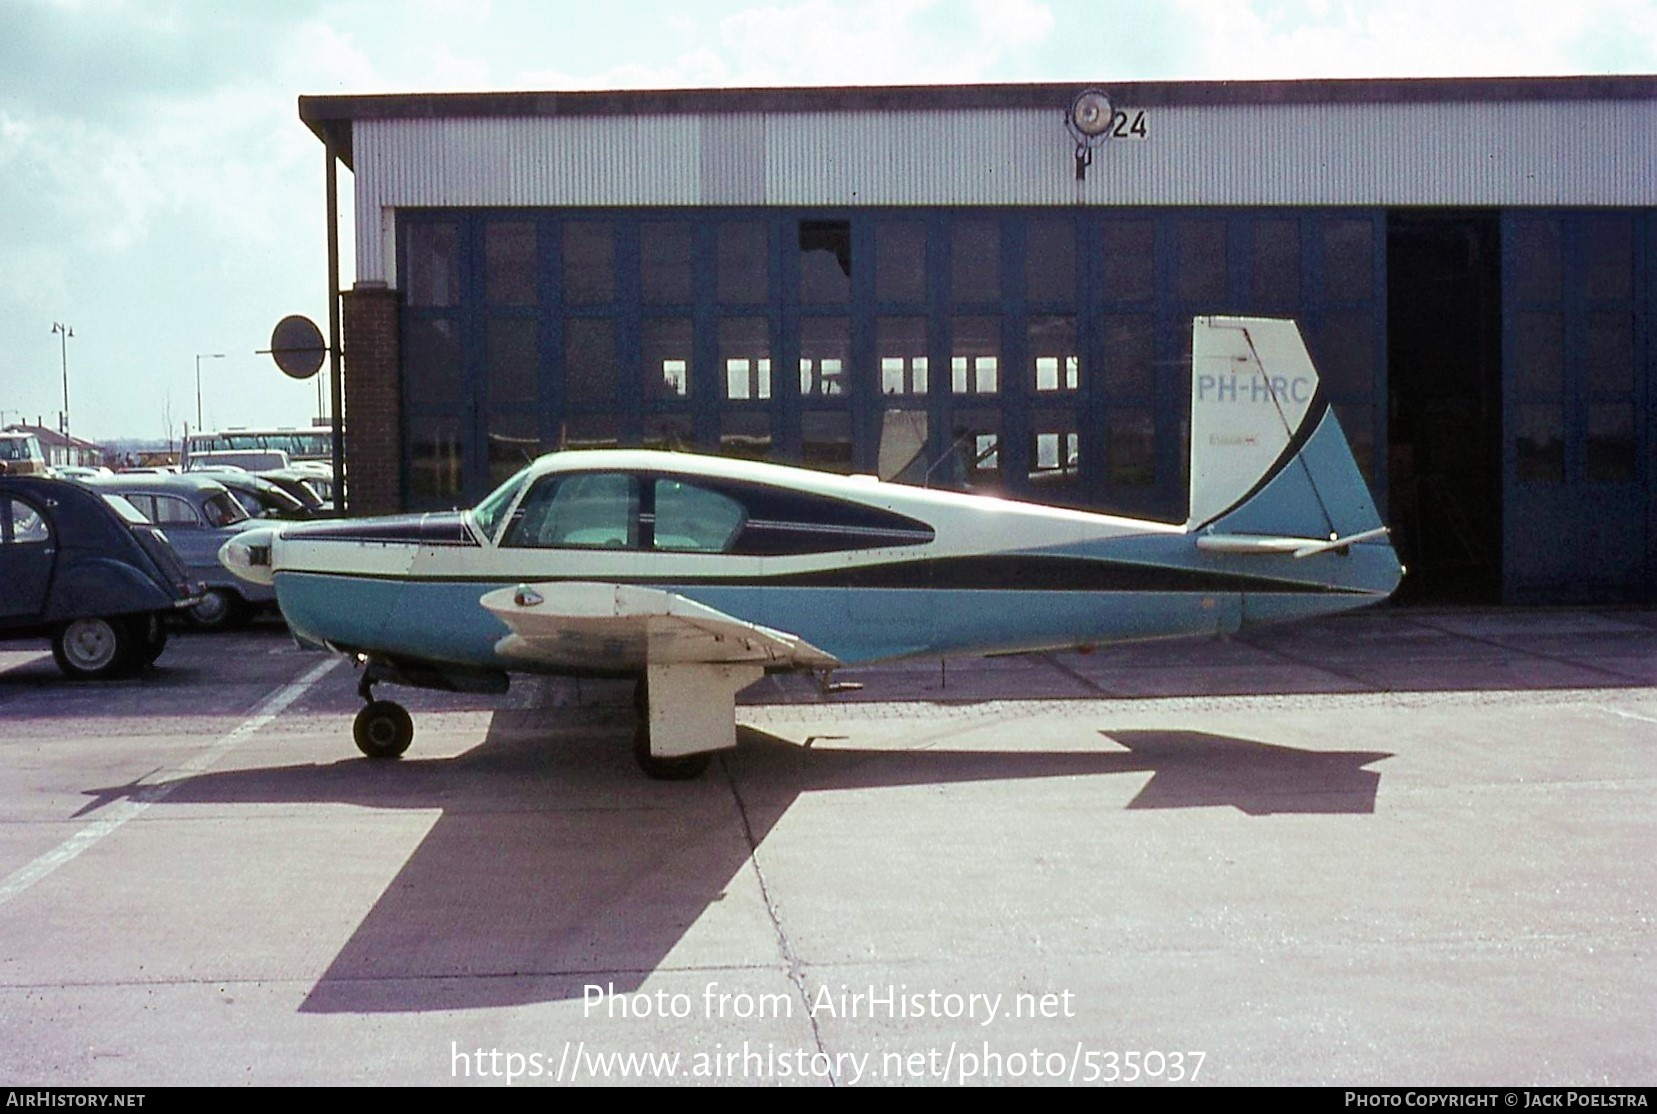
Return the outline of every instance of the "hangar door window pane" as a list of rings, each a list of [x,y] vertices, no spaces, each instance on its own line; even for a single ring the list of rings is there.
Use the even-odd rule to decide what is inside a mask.
[[[408,478],[410,499],[418,505],[454,505],[461,492],[463,449],[458,420],[452,416],[420,417],[410,419],[410,468]]]
[[[1113,408],[1109,415],[1107,431],[1107,463],[1109,482],[1114,487],[1150,487],[1155,483],[1155,422],[1151,410],[1136,408]]]
[[[689,305],[693,300],[693,238],[690,224],[683,222],[644,222],[639,225],[641,298],[648,305]]]
[[[609,222],[585,221],[571,221],[563,226],[563,277],[565,301],[570,304],[600,304],[613,302],[615,291],[614,234]]]
[[[717,290],[719,302],[723,304],[755,304],[767,302],[770,298],[769,265],[769,245],[766,225],[759,222],[724,222],[717,227]]]
[[[642,347],[643,395],[646,402],[682,399],[689,395],[692,381],[691,369],[694,349],[692,321],[688,318],[651,318],[642,323]]]
[[[410,226],[406,232],[407,267],[406,286],[409,305],[423,307],[442,307],[458,305],[460,292],[459,242],[458,226],[452,223],[418,223]]]
[[[1068,218],[1037,218],[1029,221],[1026,234],[1026,297],[1028,301],[1068,306],[1075,302],[1076,279],[1075,222]]]
[[[1154,317],[1148,315],[1111,315],[1103,319],[1104,348],[1103,352],[1104,386],[1107,396],[1113,399],[1148,399],[1154,391]]]
[[[1517,352],[1511,354],[1517,370],[1517,385],[1523,395],[1558,395],[1564,388],[1563,318],[1559,313],[1530,312],[1517,315],[1515,326]]]
[[[952,300],[956,302],[997,302],[1000,297],[1000,243],[999,226],[991,219],[958,219],[951,225],[951,282]]]
[[[617,448],[620,443],[619,419],[612,413],[571,413],[566,416],[560,431],[559,447],[567,449]]]
[[[760,401],[770,399],[772,394],[771,363],[768,320],[764,318],[735,318],[722,320],[719,325],[720,364],[723,371],[726,399],[734,401]]]
[[[1080,442],[1075,415],[1067,413],[1033,413],[1030,418],[1030,487],[1035,498],[1044,503],[1069,503],[1075,501],[1080,492]]]
[[[955,468],[959,474],[949,478],[969,489],[985,493],[998,493],[1002,488],[1002,473],[999,453],[1001,437],[1001,416],[998,411],[985,409],[957,409],[954,414],[951,448]]]
[[[1563,406],[1558,405],[1523,405],[1515,408],[1515,423],[1514,445],[1517,477],[1520,482],[1538,484],[1555,484],[1564,482]]]
[[[1588,386],[1592,395],[1625,394],[1634,391],[1634,320],[1631,312],[1596,312],[1587,314],[1587,332]]]
[[[486,298],[490,304],[506,306],[530,306],[537,302],[536,229],[534,223],[490,221],[485,226],[485,276]]]
[[[762,460],[769,458],[772,447],[771,427],[769,415],[763,411],[728,411],[721,415],[720,450],[722,455]]]
[[[1586,284],[1588,299],[1595,301],[1625,301],[1632,297],[1633,271],[1633,226],[1630,217],[1615,215],[1595,215],[1585,219]]]
[[[1102,241],[1103,286],[1105,300],[1113,302],[1148,302],[1155,297],[1155,260],[1154,256],[1155,224],[1149,220],[1128,220],[1124,221],[1109,221],[1103,226]]]
[[[1223,302],[1227,293],[1227,277],[1226,224],[1222,220],[1183,218],[1176,224],[1177,270],[1176,287],[1179,299],[1186,302],[1213,303]]]
[[[1251,298],[1257,309],[1292,313],[1298,308],[1300,297],[1300,227],[1296,220],[1256,220],[1253,229],[1253,249],[1251,263]]]
[[[616,397],[616,383],[619,372],[616,358],[614,325],[610,319],[568,318],[565,322],[565,398],[568,405],[574,407],[596,407],[613,405]]]
[[[851,292],[852,258],[851,230],[849,221],[803,221],[799,223],[798,240],[800,275],[800,301],[804,303],[844,303],[849,301]]]
[[[802,414],[802,463],[809,468],[846,474],[853,470],[853,453],[851,417],[847,411],[808,410]]]
[[[881,379],[881,393],[886,396],[925,396],[928,391],[928,321],[924,318],[881,317],[876,321],[877,348]]]
[[[1075,317],[1066,316],[1030,317],[1027,335],[1027,352],[1033,374],[1032,383],[1037,393],[1074,392],[1079,388],[1080,364]]]
[[[1537,218],[1517,218],[1512,222],[1513,238],[1512,249],[1516,266],[1514,276],[1516,298],[1522,302],[1557,302],[1562,297],[1563,281],[1563,263],[1560,222],[1556,219]]]
[[[1372,297],[1373,279],[1374,226],[1369,221],[1347,220],[1332,220],[1325,223],[1323,231],[1324,297],[1328,302],[1367,301]]]
[[[1325,316],[1321,332],[1320,358],[1316,363],[1322,373],[1322,381],[1331,393],[1344,396],[1366,395],[1373,389],[1375,356],[1373,319],[1368,311],[1329,311]]]
[[[799,370],[800,393],[803,399],[845,399],[850,392],[850,319],[845,317],[807,317],[800,320],[800,347]]]
[[[694,424],[690,415],[683,412],[663,412],[645,414],[642,448],[672,451],[691,451],[695,447]]]
[[[954,394],[993,394],[999,391],[999,373],[1001,320],[997,317],[962,317],[954,319],[951,360],[951,388]]]
[[[1635,409],[1632,403],[1592,405],[1588,408],[1587,476],[1591,482],[1626,483],[1635,480]]]
[[[520,470],[540,454],[540,445],[537,414],[531,412],[496,412],[489,415],[487,434],[487,448],[490,482],[497,485]]]
[[[486,351],[488,404],[490,411],[521,410],[537,411],[537,347],[538,325],[534,318],[489,318],[486,328]]]
[[[882,221],[875,225],[876,272],[875,279],[877,301],[886,302],[919,303],[927,301],[927,226],[916,221]]]
[[[442,319],[431,320],[413,319],[407,325],[407,352],[404,359],[407,395],[411,404],[423,410],[453,410],[459,407],[461,398],[462,359],[458,322]]]

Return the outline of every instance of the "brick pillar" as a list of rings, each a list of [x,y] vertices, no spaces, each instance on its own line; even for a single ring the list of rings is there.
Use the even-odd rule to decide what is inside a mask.
[[[342,327],[345,452],[349,510],[352,516],[391,513],[402,510],[400,477],[401,449],[398,293],[380,284],[361,284],[342,294]]]

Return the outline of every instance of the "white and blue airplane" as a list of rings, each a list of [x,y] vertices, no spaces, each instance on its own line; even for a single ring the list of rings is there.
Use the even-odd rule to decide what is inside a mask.
[[[1327,614],[1383,600],[1404,574],[1293,320],[1210,317],[1194,321],[1189,516],[1183,524],[1147,521],[744,460],[644,450],[563,451],[542,456],[467,511],[279,525],[245,532],[223,546],[220,561],[247,580],[273,586],[296,637],[355,657],[363,666],[354,740],[370,757],[398,757],[413,740],[413,720],[401,705],[372,696],[378,682],[474,692],[505,692],[510,672],[637,678],[635,758],[653,778],[694,778],[717,750],[735,746],[735,694],[768,672],[812,671],[825,681],[839,667],[906,658],[1007,654],[1166,637],[1229,633],[1248,625]]]

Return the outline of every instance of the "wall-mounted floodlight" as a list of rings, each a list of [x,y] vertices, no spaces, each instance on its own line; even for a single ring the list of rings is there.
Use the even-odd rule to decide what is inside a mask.
[[[1076,141],[1075,157],[1076,177],[1078,181],[1085,180],[1086,167],[1091,164],[1093,149],[1104,142],[1110,135],[1114,114],[1113,106],[1108,93],[1097,89],[1086,89],[1076,95],[1065,117],[1065,125]]]

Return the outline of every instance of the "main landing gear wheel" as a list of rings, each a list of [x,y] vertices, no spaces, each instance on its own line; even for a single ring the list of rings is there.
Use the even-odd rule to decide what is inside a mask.
[[[645,682],[641,679],[635,684],[634,705],[638,715],[633,740],[633,752],[636,763],[646,776],[655,780],[682,781],[695,779],[705,772],[710,765],[712,754],[707,752],[676,757],[662,757],[651,754],[648,708]]]
[[[400,757],[411,744],[414,731],[411,715],[401,705],[389,700],[373,700],[360,710],[353,723],[353,737],[360,751],[369,758],[390,759]]]

